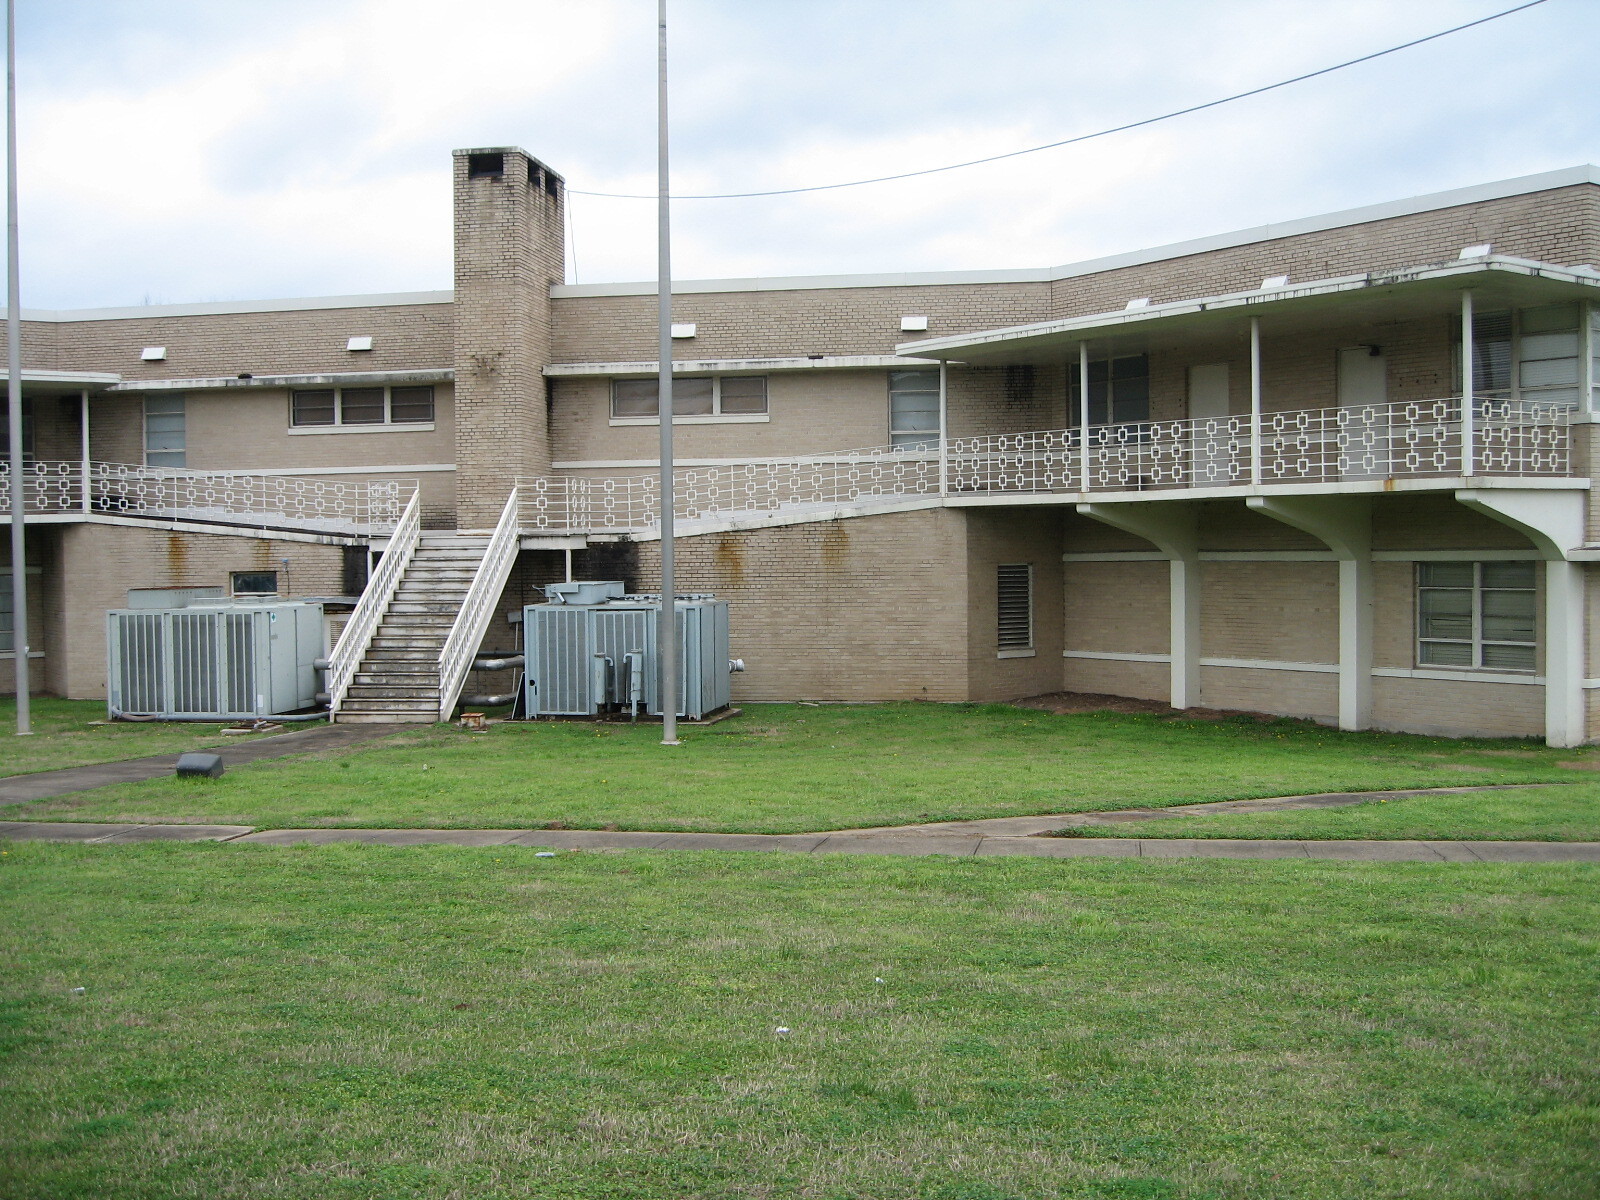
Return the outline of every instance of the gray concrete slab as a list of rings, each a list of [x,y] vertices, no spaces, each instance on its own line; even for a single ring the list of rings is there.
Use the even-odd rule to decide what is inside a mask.
[[[685,850],[716,850],[807,853],[816,849],[828,836],[823,834],[779,835],[694,833],[671,833],[665,835],[655,848]]]
[[[1482,861],[1473,850],[1471,844],[1460,841],[1440,841],[1427,840],[1416,843],[1436,852],[1443,861],[1464,862],[1475,862]]]
[[[139,829],[138,825],[64,822],[0,822],[0,838],[19,840],[39,840],[77,842],[96,841],[113,835]]]
[[[977,837],[921,836],[898,837],[883,835],[866,836],[846,835],[829,835],[813,851],[817,853],[842,853],[896,855],[926,855],[939,854],[959,856],[970,856],[975,854],[982,839]]]
[[[1480,862],[1600,862],[1600,843],[1506,842],[1488,841],[1471,843],[1470,848]]]
[[[557,830],[518,831],[506,844],[526,847],[556,849],[627,849],[655,847],[668,835],[652,832]]]
[[[124,832],[116,833],[99,840],[108,843],[121,843],[141,841],[228,841],[250,833],[254,827],[237,825],[158,824],[137,826]]]
[[[1444,861],[1443,856],[1427,845],[1414,841],[1373,841],[1330,840],[1304,842],[1308,857],[1323,860],[1350,861],[1414,862],[1418,861],[1435,862]]]
[[[490,846],[511,844],[523,831],[514,830],[362,829],[289,829],[258,832],[236,839],[232,844],[266,844],[271,845],[356,843],[395,846],[406,846],[440,844],[471,846]]]
[[[172,774],[180,753],[175,753],[0,778],[0,805],[15,804],[107,786],[148,780]],[[385,736],[393,736],[415,726],[393,725],[336,725],[318,724],[277,735],[229,745],[208,748],[206,752],[218,754],[226,768],[260,760],[341,748]]]
[[[1140,856],[1148,858],[1203,857],[1239,859],[1262,859],[1307,858],[1306,845],[1300,841],[1276,840],[1206,839],[1139,839]]]
[[[978,856],[1020,856],[1058,858],[1093,857],[1138,857],[1139,843],[1137,839],[1103,838],[993,837],[985,837],[977,850]]]

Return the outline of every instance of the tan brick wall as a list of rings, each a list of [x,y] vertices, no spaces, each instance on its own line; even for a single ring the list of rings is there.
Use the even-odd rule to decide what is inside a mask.
[[[1063,607],[1060,511],[1023,509],[1000,512],[974,510],[967,513],[968,639],[968,696],[975,700],[1000,700],[1024,697],[1057,690],[1060,676]],[[1033,657],[998,657],[998,565],[1024,563],[1033,565]]]
[[[1327,562],[1209,562],[1201,565],[1201,654],[1206,657],[1257,659],[1288,662],[1337,663],[1338,654],[1338,601],[1336,564]],[[1254,672],[1258,674],[1283,674],[1279,672]]]
[[[1264,276],[1287,274],[1297,282],[1371,271],[1378,272],[1454,260],[1463,246],[1491,242],[1495,252],[1562,264],[1590,263],[1600,259],[1600,186],[1583,185],[1397,217],[1200,253],[1054,282],[1048,320],[1120,309],[1129,299],[1148,296],[1155,303],[1258,288]]]
[[[62,623],[67,632],[65,652],[53,646],[46,651],[64,661],[54,664],[52,678],[58,691],[72,698],[95,699],[105,698],[105,612],[110,609],[126,607],[128,589],[209,586],[229,587],[231,571],[277,570],[285,598],[341,594],[343,561],[342,547],[234,536],[166,532],[96,523],[63,527],[59,570],[70,583],[63,594]],[[287,580],[280,560],[289,559]]]
[[[1447,736],[1542,737],[1544,732],[1544,689],[1540,686],[1466,681],[1377,677],[1373,681],[1374,728]]]
[[[1064,569],[1064,649],[1101,652],[1164,654],[1170,649],[1170,567],[1166,561],[1107,563],[1066,562]],[[1089,668],[1069,665],[1069,670],[1077,671]]]
[[[1201,671],[1201,703],[1207,707],[1263,712],[1284,716],[1313,719],[1325,723],[1337,723],[1338,686],[1335,674],[1240,668],[1202,666]]]
[[[1171,679],[1169,666],[1164,663],[1153,663],[1073,659],[1063,659],[1062,690],[1123,696],[1165,702],[1169,700]]]
[[[960,566],[966,555],[966,526],[960,512],[933,510],[679,539],[677,546],[678,591],[710,591],[730,602],[731,653],[747,661],[748,672],[733,677],[734,700],[962,700],[968,697],[967,579]],[[648,591],[659,587],[659,542],[638,545],[638,586]]]
[[[27,367],[118,373],[125,381],[279,374],[298,374],[441,369],[451,365],[453,306],[447,303],[291,310],[287,311],[91,320],[29,325],[40,333],[35,344],[40,358],[24,357]],[[350,336],[371,335],[374,340],[372,351],[352,352],[346,348]],[[150,364],[141,360],[145,346],[166,346],[167,359]]]
[[[562,184],[522,151],[506,149],[504,175],[469,179],[469,152],[457,152],[454,159],[456,451],[460,524],[467,529],[492,527],[517,476],[548,474],[550,457],[545,365],[550,361],[551,325],[549,287],[564,281],[564,227]]]

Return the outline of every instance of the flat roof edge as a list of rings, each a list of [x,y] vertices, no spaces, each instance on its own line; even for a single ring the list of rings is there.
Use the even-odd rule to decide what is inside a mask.
[[[121,320],[319,310],[324,309],[369,308],[415,305],[449,304],[453,302],[453,290],[448,290],[318,297],[151,305],[73,310],[21,309],[21,318],[26,321],[57,323],[103,320]],[[5,315],[4,306],[0,306],[0,318]]]
[[[674,281],[673,294],[979,284],[1046,283],[1249,244],[1583,184],[1600,184],[1600,168],[1591,163],[1575,166],[1269,224],[1045,268],[863,274]],[[655,281],[607,284],[555,285],[551,296],[558,298],[655,295]]]

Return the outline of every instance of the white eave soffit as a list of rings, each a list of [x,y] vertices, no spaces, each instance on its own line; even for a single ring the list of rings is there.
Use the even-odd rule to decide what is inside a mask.
[[[896,353],[909,358],[951,360],[1049,342],[1075,343],[1080,340],[1107,336],[1205,314],[1267,310],[1283,305],[1350,294],[1370,294],[1373,289],[1432,283],[1453,290],[1464,290],[1473,276],[1496,275],[1508,278],[1544,280],[1594,294],[1600,297],[1600,274],[1519,258],[1492,255],[1465,261],[1385,272],[1374,272],[1176,301],[952,337],[900,343]]]

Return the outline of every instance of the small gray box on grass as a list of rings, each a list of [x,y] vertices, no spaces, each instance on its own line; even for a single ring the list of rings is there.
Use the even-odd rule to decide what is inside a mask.
[[[220,756],[214,753],[194,752],[186,752],[179,757],[176,767],[176,774],[180,777],[194,777],[217,778],[223,774],[224,768]]]

